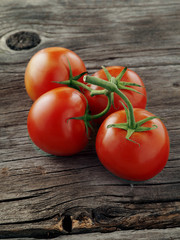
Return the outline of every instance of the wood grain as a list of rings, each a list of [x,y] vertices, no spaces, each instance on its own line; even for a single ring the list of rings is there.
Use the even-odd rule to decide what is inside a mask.
[[[156,229],[180,227],[180,150],[179,146],[180,140],[180,50],[179,46],[180,36],[180,2],[167,0],[137,1],[109,1],[97,0],[85,1],[81,0],[71,1],[66,0],[44,1],[21,0],[17,1],[3,0],[0,4],[0,146],[0,237],[40,237],[57,236],[68,232],[77,233],[100,231],[113,231],[121,229],[131,233],[130,229]],[[138,73],[144,81],[148,94],[148,110],[161,117],[169,131],[171,146],[169,160],[164,170],[156,177],[145,182],[131,183],[118,178],[110,174],[100,163],[96,155],[93,135],[87,148],[82,152],[72,157],[59,157],[49,156],[36,149],[29,139],[26,126],[27,115],[32,103],[26,93],[24,85],[24,71],[29,60],[34,53],[43,48],[51,46],[60,46],[68,48],[74,51],[83,59],[90,74],[104,66],[118,65],[127,66]],[[22,40],[19,51],[12,50],[6,44],[11,35],[20,32],[33,32],[39,35],[40,42],[37,46],[27,49],[30,39]],[[162,239],[160,230],[159,234],[156,239]],[[178,228],[174,232],[177,239]]]

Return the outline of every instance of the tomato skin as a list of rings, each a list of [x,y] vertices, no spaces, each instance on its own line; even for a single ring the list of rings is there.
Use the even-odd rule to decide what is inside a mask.
[[[128,131],[116,128],[107,128],[108,123],[109,124],[126,122],[126,115],[124,110],[121,110],[114,113],[107,117],[102,124],[99,129],[96,139],[96,148],[97,154],[101,162],[109,171],[118,176],[125,179],[135,181],[141,181],[149,179],[153,177],[159,173],[164,167],[168,159],[169,153],[169,138],[168,133],[166,128],[160,119],[154,119],[149,121],[141,126],[147,127],[151,127],[155,124],[159,127],[156,129],[144,132],[136,132],[129,138],[132,140],[138,143],[138,144],[131,142],[125,138]],[[143,109],[138,109],[134,109],[135,120],[138,121],[154,115]]]
[[[52,81],[64,81],[69,79],[69,68],[67,60],[68,57],[72,70],[73,76],[79,75],[81,73],[87,71],[83,61],[81,59],[76,53],[68,49],[59,47],[51,47],[47,48],[41,50],[34,55],[30,60],[27,66],[25,73],[25,84],[26,90],[30,98],[34,101],[43,94],[48,91],[55,88],[64,86],[66,85],[61,85]],[[83,82],[83,76],[79,81]]]
[[[60,87],[52,90],[44,94],[34,102],[30,110],[28,115],[27,124],[29,135],[32,140],[39,148],[48,153],[59,156],[63,156],[72,155],[77,153],[83,149],[86,145],[88,141],[88,137],[86,133],[85,125],[83,120],[68,119],[72,117],[79,117],[84,115],[86,108],[86,101],[82,93],[74,89],[67,87]]]
[[[135,83],[140,85],[144,87],[138,87],[130,86],[134,89],[140,92],[141,94],[136,93],[129,90],[121,90],[127,97],[130,101],[132,104],[134,108],[141,108],[145,109],[147,100],[147,96],[143,81],[141,79],[135,72],[129,69],[127,69],[124,75],[120,81]],[[85,91],[85,95],[88,101],[92,115],[97,114],[104,110],[107,105],[108,100],[106,96],[104,95],[98,95],[91,97],[89,91]],[[114,106],[112,105],[108,113],[102,117],[96,120],[96,122],[100,124],[107,116],[114,112],[118,110],[123,110],[124,108],[120,101],[125,102],[120,98],[122,97],[118,96],[115,92],[114,97]],[[112,66],[106,68],[113,77],[117,77],[124,68],[125,67],[119,66]],[[92,75],[94,76],[102,79],[107,80],[107,78],[103,69],[102,69]],[[91,84],[88,86],[95,90],[99,90],[104,89],[100,87]]]

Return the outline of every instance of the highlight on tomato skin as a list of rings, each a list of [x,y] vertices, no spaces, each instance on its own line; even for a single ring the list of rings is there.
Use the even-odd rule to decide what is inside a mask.
[[[86,68],[84,63],[80,57],[74,52],[68,49],[60,47],[49,47],[51,48],[46,48],[39,51],[31,58],[26,68],[25,75],[25,87],[28,94],[30,98],[34,101],[43,94],[48,91],[55,88],[65,86],[54,82],[55,81],[60,81],[58,82],[64,81],[69,79],[69,68],[67,59],[69,60],[72,70],[73,76],[79,75],[83,72],[86,72]],[[83,82],[83,77],[78,81]]]
[[[162,171],[166,164],[168,160],[170,146],[168,133],[166,127],[160,119],[156,118],[147,122],[142,126],[147,127],[152,127],[153,125],[157,125],[157,128],[149,131],[139,132],[134,132],[131,137],[130,137],[132,141],[127,140],[126,137],[127,131],[117,128],[107,128],[108,124],[126,123],[126,115],[124,109],[111,114],[105,119],[101,125],[97,134],[96,141],[96,151],[99,159],[106,169],[107,169],[115,175],[119,177],[127,180],[136,181],[143,181],[151,178],[155,176]],[[134,111],[135,120],[138,121],[154,115],[143,109],[139,109],[135,108]]]
[[[88,142],[88,138],[84,121],[75,119],[69,119],[72,117],[79,117],[83,116],[86,110],[86,100],[82,93],[72,88],[66,87],[59,87],[61,88],[56,88],[44,94],[37,99],[33,104],[29,112],[27,122],[28,132],[31,139],[37,147],[46,152],[53,155],[60,156],[69,156],[75,154],[79,152],[86,146]]]
[[[147,96],[146,89],[142,80],[137,73],[133,71],[128,68],[125,73],[121,80],[121,81],[125,82],[134,83],[141,85],[143,87],[132,86],[130,87],[141,93],[139,95],[138,93],[128,90],[119,89],[127,96],[134,108],[141,108],[145,109],[147,101]],[[92,114],[97,114],[103,110],[106,106],[108,101],[106,96],[104,95],[98,95],[91,97],[89,91],[85,90],[85,95],[88,101],[89,106]],[[106,117],[112,113],[119,110],[123,110],[124,108],[121,102],[125,103],[124,102],[117,94],[114,94],[114,106],[112,105],[108,113],[104,116],[96,120],[97,124],[101,124]],[[121,66],[111,66],[106,68],[112,76],[116,78],[122,71],[125,68]],[[106,75],[103,69],[102,69],[91,75],[100,78],[104,80],[108,80],[107,79]],[[90,84],[88,86],[95,90],[102,90],[102,88],[98,86]]]

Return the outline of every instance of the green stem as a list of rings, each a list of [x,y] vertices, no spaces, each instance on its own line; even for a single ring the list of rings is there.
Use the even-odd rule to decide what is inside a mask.
[[[129,127],[133,129],[136,127],[136,123],[135,121],[133,107],[131,103],[128,98],[127,98],[125,94],[124,94],[117,88],[115,91],[115,93],[119,95],[124,101],[127,105],[129,112]]]
[[[116,85],[112,83],[96,77],[92,76],[85,75],[83,79],[84,79],[85,82],[93,84],[99,86],[108,90],[109,91],[114,92],[117,87]]]
[[[133,107],[131,103],[127,97],[120,91],[115,83],[109,82],[96,77],[86,75],[85,77],[84,75],[84,80],[85,82],[100,86],[100,87],[104,87],[102,88],[106,89],[111,92],[114,92],[120,96],[124,101],[127,105],[129,112],[129,127],[133,129],[136,127],[136,124],[134,116]]]
[[[71,85],[69,84],[81,87],[91,92],[93,90],[85,84],[77,81],[75,80],[73,80],[69,81],[71,80],[67,80],[65,81],[60,81],[62,82],[57,81],[53,81],[53,82],[65,85],[69,85],[67,86]]]
[[[108,90],[104,89],[102,90],[92,90],[90,93],[91,98],[92,97],[96,95],[106,95],[107,96],[109,92]]]
[[[109,110],[111,106],[111,94],[110,93],[106,95],[108,99],[108,102],[106,107],[103,111],[98,114],[94,115],[90,115],[88,116],[89,120],[91,120],[99,118],[105,115]]]
[[[85,84],[74,80],[72,80],[74,84],[87,90],[91,92],[93,90]]]

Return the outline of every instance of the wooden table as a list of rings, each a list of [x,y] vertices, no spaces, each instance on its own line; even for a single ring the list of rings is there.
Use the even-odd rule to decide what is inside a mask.
[[[0,5],[0,167],[0,238],[38,237],[42,238],[59,236],[58,239],[68,239],[72,240],[83,239],[157,239],[180,239],[180,90],[180,0],[125,1],[81,0],[72,1],[68,0],[51,1],[47,0],[1,0]],[[161,117],[169,132],[171,144],[169,160],[165,168],[159,175],[148,181],[131,184],[110,174],[100,163],[96,155],[93,137],[84,151],[72,157],[49,157],[34,148],[28,136],[26,124],[27,115],[32,103],[26,93],[24,85],[24,73],[27,63],[34,53],[43,48],[52,46],[60,46],[73,50],[83,59],[90,74],[100,69],[101,65],[107,66],[118,65],[127,66],[138,73],[145,83],[148,94],[148,110]]]

